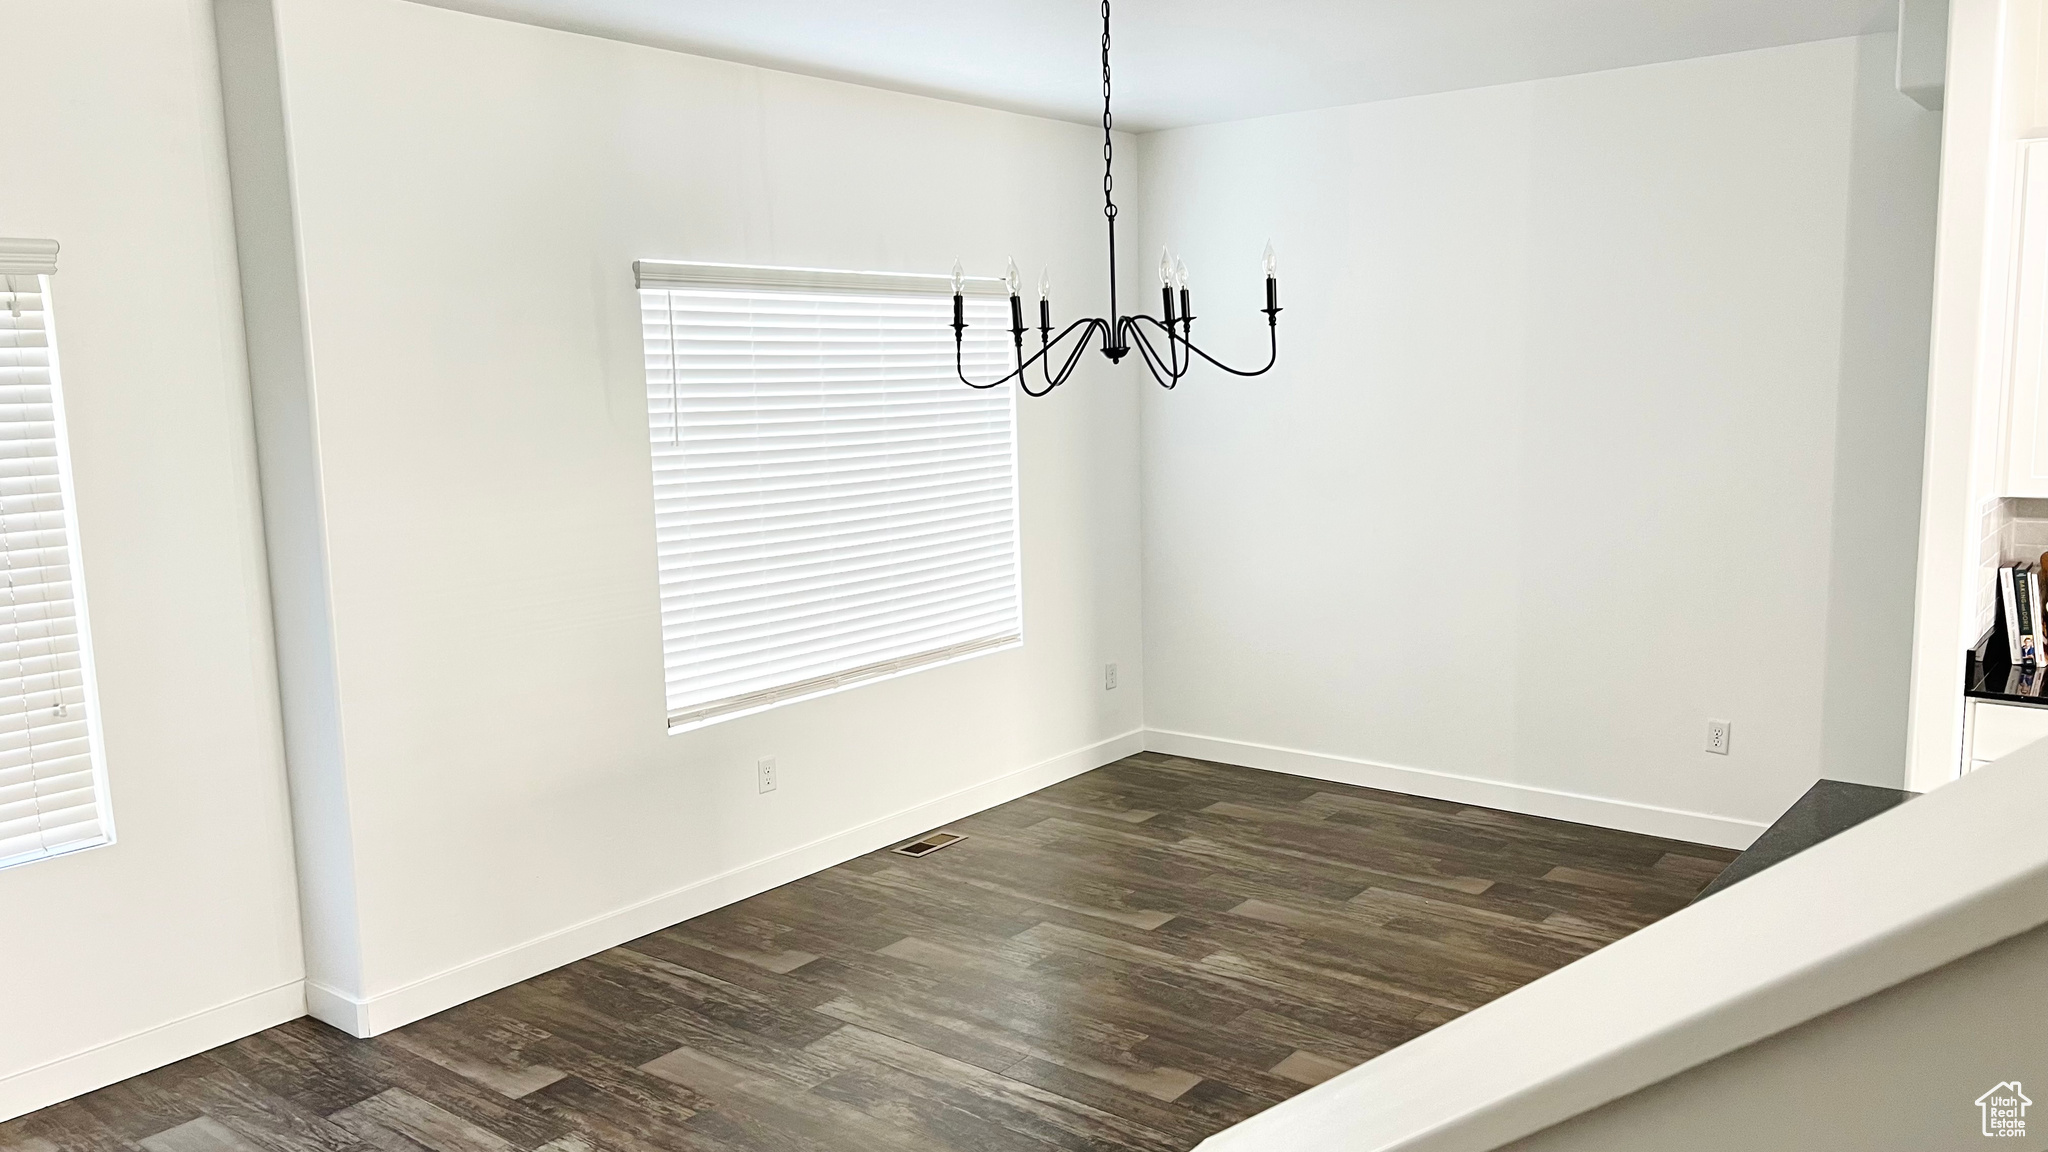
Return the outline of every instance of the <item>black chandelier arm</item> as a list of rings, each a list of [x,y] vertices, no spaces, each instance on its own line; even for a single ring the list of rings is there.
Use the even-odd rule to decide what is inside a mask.
[[[1145,334],[1137,325],[1132,317],[1123,317],[1121,323],[1124,333],[1130,338],[1129,346],[1136,349],[1156,383],[1169,390],[1173,389],[1185,374],[1188,366],[1179,364],[1175,352],[1175,345],[1183,342],[1168,332],[1169,349],[1168,356],[1163,359]]]
[[[1179,291],[1180,308],[1176,311],[1174,304],[1174,291],[1170,286],[1162,284],[1163,321],[1145,317],[1162,330],[1167,340],[1167,353],[1164,359],[1169,379],[1177,383],[1193,366],[1193,356],[1185,350],[1191,348],[1192,316],[1187,292],[1184,288]],[[1158,352],[1145,338],[1134,317],[1125,317],[1124,321],[1144,349],[1151,352],[1156,362]]]
[[[1180,378],[1159,362],[1157,353],[1142,336],[1138,336],[1132,346],[1139,352],[1139,357],[1156,383],[1168,390],[1175,389]]]
[[[1173,335],[1170,328],[1155,318],[1148,315],[1140,314],[1124,318],[1124,323],[1132,333],[1138,336],[1141,344],[1150,347],[1139,326],[1139,322],[1149,323],[1166,334],[1169,339],[1183,344],[1194,355],[1199,356],[1213,366],[1228,373],[1241,377],[1252,377],[1261,375],[1272,369],[1277,361],[1277,313],[1279,309],[1269,309],[1269,358],[1267,364],[1256,369],[1247,370],[1235,368],[1221,362],[1184,338]]]
[[[1058,336],[1042,340],[1041,350],[1020,361],[1017,367],[993,381],[979,384],[964,375],[964,342],[962,338],[965,324],[956,329],[956,374],[963,384],[973,388],[987,390],[1016,380],[1028,395],[1041,396],[1063,383],[1070,375],[1081,351],[1086,351],[1086,336],[1078,343],[1076,354],[1070,355],[1057,378],[1050,378],[1049,387],[1042,391],[1033,392],[1027,383],[1029,367],[1045,359],[1077,330],[1091,332],[1104,322],[1097,318],[1087,318],[1070,323]],[[1022,356],[1021,328],[1013,332],[1018,352]]]
[[[1047,340],[1048,329],[1042,328],[1041,370],[1047,384],[1045,391],[1033,393],[1026,387],[1027,395],[1040,396],[1061,385],[1071,376],[1078,362],[1088,351],[1090,337],[1099,325],[1106,331],[1107,325],[1098,318],[1087,318],[1070,325],[1057,339]],[[1047,353],[1077,327],[1085,325],[1088,329],[1075,344],[1056,375],[1050,369],[1051,358]]]
[[[1193,367],[1193,357],[1183,350],[1190,345],[1192,315],[1176,315],[1172,306],[1171,288],[1162,288],[1164,311],[1167,318],[1163,323],[1163,329],[1167,338],[1167,366],[1172,378],[1176,383]],[[1174,338],[1177,324],[1180,329],[1178,339]],[[1181,298],[1184,306],[1187,298],[1184,291]]]
[[[1095,317],[1074,321],[1055,338],[1045,339],[1045,330],[1041,330],[1042,350],[1031,358],[1040,362],[1041,370],[1047,381],[1046,388],[1034,391],[1028,383],[1029,360],[1021,364],[1017,374],[1018,388],[1030,397],[1037,398],[1046,395],[1069,379],[1082,355],[1087,351],[1089,335],[1103,322]],[[1082,333],[1057,374],[1052,374],[1047,367],[1051,360],[1050,353],[1078,329]]]

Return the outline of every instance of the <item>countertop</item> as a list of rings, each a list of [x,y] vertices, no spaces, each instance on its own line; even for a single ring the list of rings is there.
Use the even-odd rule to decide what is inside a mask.
[[[1848,782],[1823,779],[1818,781],[1694,899],[1703,899],[1916,796],[1914,792]]]
[[[2010,667],[2006,661],[1978,661],[1973,657],[1969,663],[1966,684],[1966,697],[2027,705],[2048,706],[2048,668],[2032,668]]]

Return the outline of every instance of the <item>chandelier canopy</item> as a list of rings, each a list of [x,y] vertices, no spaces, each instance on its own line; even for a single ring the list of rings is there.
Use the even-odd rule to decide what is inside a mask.
[[[1100,352],[1115,364],[1135,349],[1156,382],[1173,389],[1198,358],[1232,375],[1249,377],[1264,374],[1277,361],[1277,317],[1279,312],[1276,259],[1270,240],[1264,248],[1265,308],[1269,329],[1268,364],[1252,370],[1232,368],[1191,343],[1193,315],[1186,266],[1163,248],[1159,263],[1162,315],[1119,314],[1117,304],[1115,224],[1119,211],[1113,199],[1110,2],[1103,0],[1101,49],[1104,103],[1102,121],[1104,137],[1103,215],[1107,226],[1110,318],[1090,317],[1074,321],[1054,336],[1049,299],[1049,271],[1042,273],[1037,290],[1041,349],[1027,359],[1022,351],[1026,329],[1016,264],[1010,259],[1005,274],[1018,367],[996,380],[979,383],[965,377],[962,346],[966,326],[964,303],[965,274],[957,259],[952,270],[956,373],[966,385],[987,390],[1015,380],[1027,395],[1043,396],[1067,380],[1087,349],[1090,337],[1100,335]],[[1033,390],[1028,370],[1034,364],[1040,366],[1044,387]],[[1071,336],[1075,338],[1056,372],[1050,365]],[[1164,354],[1154,343],[1155,337],[1165,340]]]

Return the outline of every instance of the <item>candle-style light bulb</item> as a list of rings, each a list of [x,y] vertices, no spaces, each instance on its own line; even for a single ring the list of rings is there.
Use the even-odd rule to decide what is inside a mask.
[[[1014,259],[1010,258],[1006,262],[1003,280],[1009,299],[1009,306],[1012,322],[1011,326],[1017,345],[1021,349],[1022,335],[1025,330],[1021,302],[1018,294],[1020,278]]]
[[[1050,289],[1049,268],[1043,269],[1038,284],[1038,295],[1041,301],[1049,300]]]
[[[1167,248],[1163,245],[1158,267],[1158,271],[1161,287],[1171,286],[1173,266],[1172,258]]]
[[[952,301],[952,327],[955,333],[956,348],[961,340],[966,326],[963,293],[966,279],[961,262],[956,258],[951,271]]]
[[[1174,282],[1176,287],[1184,291],[1187,287],[1188,281],[1188,271],[1184,261],[1176,259],[1174,274]]]
[[[1265,246],[1262,261],[1265,274],[1266,296],[1266,306],[1264,310],[1269,318],[1269,324],[1276,324],[1279,308],[1277,286],[1277,259],[1270,239]]]

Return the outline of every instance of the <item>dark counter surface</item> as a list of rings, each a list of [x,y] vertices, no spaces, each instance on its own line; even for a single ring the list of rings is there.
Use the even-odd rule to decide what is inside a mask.
[[[1969,665],[1965,694],[1970,697],[2009,703],[2048,706],[2048,668],[2032,668],[2012,667],[2005,663],[1979,662],[1973,659]]]
[[[2048,668],[2027,668],[2014,666],[2001,615],[1992,628],[1966,654],[1965,695],[1971,698],[2037,706],[2048,706]]]
[[[1817,782],[1694,899],[1701,900],[1918,795],[1913,792],[1854,783],[1824,779]]]

